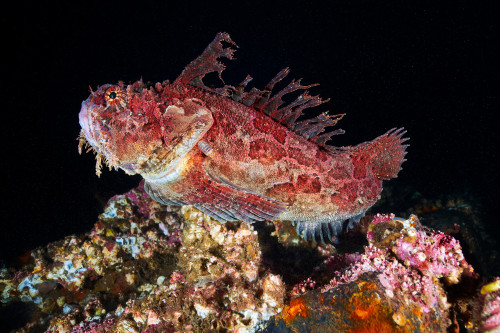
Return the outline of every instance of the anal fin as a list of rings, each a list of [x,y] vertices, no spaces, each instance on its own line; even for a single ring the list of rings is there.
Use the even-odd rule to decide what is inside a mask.
[[[353,228],[355,224],[359,223],[360,219],[365,215],[361,213],[345,220],[342,219],[324,222],[304,221],[296,221],[292,224],[296,226],[297,235],[298,234],[307,241],[311,240],[316,243],[327,243],[327,239],[331,243],[337,243],[338,241],[337,236]]]
[[[307,241],[311,240],[316,243],[333,243],[337,243],[337,235],[341,232],[342,228],[343,221],[318,222],[306,221],[300,221],[296,222],[295,221],[297,234],[303,238]]]

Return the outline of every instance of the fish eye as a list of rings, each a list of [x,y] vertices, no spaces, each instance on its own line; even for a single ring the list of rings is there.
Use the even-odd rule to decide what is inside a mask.
[[[111,86],[111,87],[107,89],[104,96],[105,96],[105,100],[107,105],[113,105],[120,104],[125,98],[125,93],[122,89],[117,86]]]

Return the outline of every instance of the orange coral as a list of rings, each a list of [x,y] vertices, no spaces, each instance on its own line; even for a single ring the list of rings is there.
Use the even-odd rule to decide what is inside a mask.
[[[393,319],[394,315],[390,307],[378,296],[376,290],[379,288],[373,283],[362,281],[358,283],[359,292],[353,293],[346,305],[346,311],[348,309],[350,322],[347,328],[345,327],[346,332],[358,333],[379,332],[410,332],[402,327],[398,327]]]
[[[293,320],[298,316],[301,316],[305,318],[307,317],[307,310],[305,302],[303,298],[299,297],[291,300],[289,305],[286,306],[283,310],[281,314],[281,317],[286,321],[284,322],[289,323]]]

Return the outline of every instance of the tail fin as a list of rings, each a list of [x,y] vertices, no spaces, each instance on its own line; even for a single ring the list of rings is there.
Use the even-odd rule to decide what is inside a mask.
[[[401,164],[405,161],[406,149],[409,145],[404,143],[409,139],[401,137],[406,133],[403,128],[397,129],[393,128],[386,133],[369,142],[366,142],[351,148],[351,153],[354,159],[365,162],[364,165],[371,165],[374,176],[381,180],[388,180],[397,177],[398,172],[401,170]]]

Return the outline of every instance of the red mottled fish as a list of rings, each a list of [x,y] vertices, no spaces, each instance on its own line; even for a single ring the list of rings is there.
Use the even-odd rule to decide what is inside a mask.
[[[79,150],[88,142],[97,154],[96,172],[99,176],[102,160],[110,167],[122,169],[128,174],[139,174],[145,179],[145,188],[151,197],[164,204],[191,204],[221,222],[240,220],[249,222],[278,219],[292,221],[296,226],[297,232],[305,238],[323,242],[334,237],[344,229],[352,227],[377,200],[382,190],[382,181],[396,177],[406,154],[402,129],[394,129],[375,139],[352,147],[334,147],[325,144],[332,136],[344,132],[340,130],[324,131],[335,124],[344,116],[324,113],[314,118],[303,120],[299,119],[305,109],[317,106],[326,101],[317,96],[311,96],[307,89],[315,85],[303,86],[299,80],[293,80],[280,91],[272,93],[274,86],[288,74],[289,70],[285,69],[278,73],[262,91],[256,88],[244,91],[251,79],[249,75],[238,86],[208,87],[201,81],[207,73],[217,72],[219,76],[225,67],[218,58],[232,59],[235,45],[228,34],[220,32],[199,57],[188,65],[175,81],[147,85],[141,80],[129,85],[120,82],[115,85],[107,84],[100,87],[83,102],[79,116],[81,130]],[[294,91],[298,96],[293,102],[285,103],[282,97]]]

